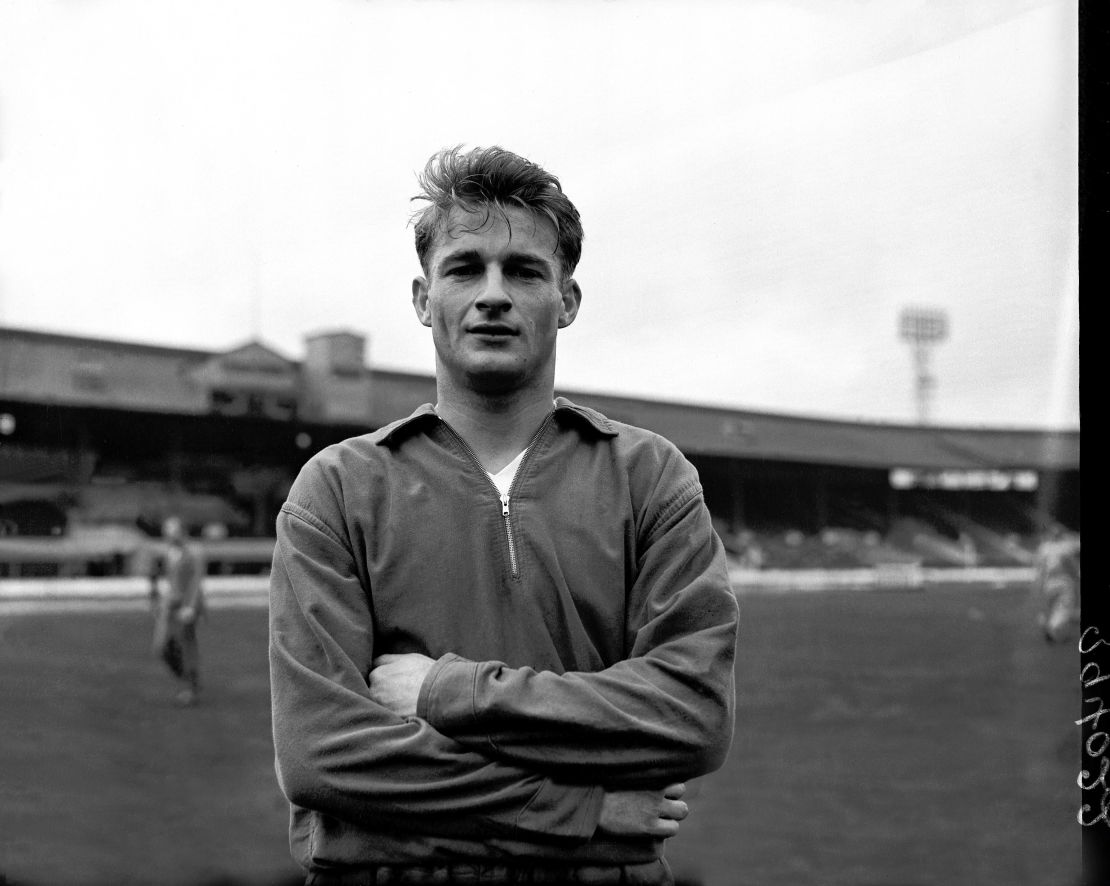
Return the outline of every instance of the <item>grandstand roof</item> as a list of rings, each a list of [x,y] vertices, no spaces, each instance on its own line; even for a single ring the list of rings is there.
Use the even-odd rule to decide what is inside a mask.
[[[829,420],[559,389],[572,400],[595,407],[613,419],[648,428],[669,438],[688,454],[836,466],[874,468],[1079,470],[1079,432],[1024,429],[981,429]],[[226,353],[154,346],[0,327],[0,400],[190,414],[204,414],[210,407],[198,377],[221,356],[247,354],[256,362],[263,358],[277,366],[284,358],[257,342]],[[435,379],[427,375],[371,368],[374,425],[381,425],[408,414],[416,405],[435,400]],[[295,375],[301,364],[289,359],[288,368]]]
[[[185,373],[187,368],[199,367],[214,355],[210,352],[70,336],[0,327],[0,398],[35,403],[165,412],[194,413],[207,409],[206,391]]]
[[[874,468],[896,467],[949,469],[1020,468],[1072,470],[1079,468],[1079,433],[1009,429],[982,429],[838,421],[583,393],[576,397],[614,419],[658,431],[687,451],[704,455]]]

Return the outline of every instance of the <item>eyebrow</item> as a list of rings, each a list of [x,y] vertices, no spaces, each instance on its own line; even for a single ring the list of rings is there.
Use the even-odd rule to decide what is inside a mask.
[[[466,249],[455,252],[450,252],[443,256],[436,264],[436,270],[440,269],[450,264],[463,263],[484,263],[485,259],[480,251],[473,249]],[[540,267],[555,268],[555,263],[544,256],[523,252],[510,252],[505,257],[503,263],[507,265],[514,264],[525,264]]]
[[[436,267],[441,267],[451,263],[462,263],[479,262],[482,260],[481,255],[477,250],[471,249],[467,249],[454,252],[449,252],[440,258],[436,263]]]

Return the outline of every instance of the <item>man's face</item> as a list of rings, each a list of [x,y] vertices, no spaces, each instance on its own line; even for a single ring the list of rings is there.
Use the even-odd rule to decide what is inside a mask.
[[[421,322],[432,329],[439,371],[447,373],[455,383],[482,393],[507,393],[535,383],[553,384],[556,331],[574,321],[582,295],[574,279],[562,279],[556,248],[557,240],[554,228],[547,220],[515,207],[506,210],[508,222],[494,210],[483,226],[484,213],[453,212],[448,230],[440,235],[426,257],[428,277],[413,280],[413,305]]]
[[[184,537],[184,528],[180,519],[176,517],[167,517],[162,524],[162,535],[168,541],[175,543],[181,541]]]

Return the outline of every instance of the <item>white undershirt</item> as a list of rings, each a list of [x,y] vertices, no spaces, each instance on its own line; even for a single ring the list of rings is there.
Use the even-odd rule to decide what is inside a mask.
[[[502,495],[507,495],[511,486],[513,480],[527,449],[520,452],[514,459],[497,473],[486,472]]]
[[[527,449],[526,447],[507,465],[495,474],[487,471],[488,475],[502,496],[507,496],[513,480]],[[557,406],[557,402],[553,400],[553,408]],[[433,405],[433,410],[438,414],[438,410]]]

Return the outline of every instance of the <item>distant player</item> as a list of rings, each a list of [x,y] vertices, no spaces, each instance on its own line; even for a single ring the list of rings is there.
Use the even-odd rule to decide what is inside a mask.
[[[1039,618],[1048,642],[1065,641],[1080,624],[1080,536],[1058,526],[1053,528],[1038,549],[1036,559],[1038,589],[1042,595],[1045,607]]]
[[[199,651],[197,639],[197,621],[204,612],[203,579],[206,570],[203,556],[197,547],[189,543],[181,519],[169,516],[163,524],[162,533],[168,544],[161,569],[161,591],[155,624],[154,651],[168,666],[174,675],[186,684],[177,696],[178,705],[194,706],[199,698]]]

